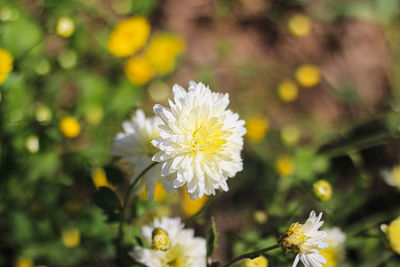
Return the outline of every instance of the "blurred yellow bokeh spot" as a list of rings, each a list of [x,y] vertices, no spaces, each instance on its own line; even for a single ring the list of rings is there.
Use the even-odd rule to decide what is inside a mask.
[[[79,135],[80,131],[80,125],[78,121],[75,118],[71,117],[66,117],[62,119],[59,125],[60,130],[65,137],[69,138],[73,138]]]
[[[150,33],[151,27],[149,22],[145,17],[137,16],[125,20],[118,24],[114,29],[111,34],[107,45],[108,51],[112,54],[117,57],[124,57],[132,55],[146,44]]]
[[[35,116],[36,119],[40,124],[47,125],[51,122],[53,116],[52,112],[50,108],[44,105],[38,105],[36,109]]]
[[[91,177],[92,175],[92,180],[97,189],[100,187],[108,187],[112,189],[114,189],[114,187],[109,183],[107,179],[105,170],[102,168],[97,168],[93,170],[92,169]]]
[[[208,197],[209,196],[205,195],[201,198],[200,198],[193,200],[190,199],[190,196],[187,191],[185,187],[182,191],[183,200],[181,203],[181,209],[186,216],[189,217],[195,214],[199,211],[200,211],[203,206],[204,206],[208,199]]]
[[[311,19],[307,16],[303,14],[294,14],[289,18],[288,25],[289,31],[294,35],[299,37],[303,37],[308,35],[311,31],[312,27],[312,23]]]
[[[281,100],[285,102],[291,102],[297,99],[298,95],[298,88],[296,84],[292,81],[288,80],[285,80],[281,82],[278,87],[278,95]]]
[[[96,125],[100,123],[102,120],[104,116],[104,111],[102,107],[101,106],[93,105],[95,106],[91,106],[87,111],[85,115],[85,118],[88,123],[92,125]]]
[[[260,256],[253,259],[250,259],[248,258],[243,261],[242,267],[268,267],[268,262],[267,258],[263,256]]]
[[[314,193],[320,200],[325,201],[329,200],[331,197],[333,192],[331,184],[328,181],[324,180],[319,180],[313,184],[313,189]]]
[[[296,145],[299,141],[301,136],[301,132],[300,131],[297,127],[293,125],[289,125],[282,128],[281,132],[281,136],[283,143],[287,146],[291,146]]]
[[[34,135],[30,135],[26,140],[25,146],[28,151],[33,154],[37,153],[39,150],[39,140],[37,136]]]
[[[69,248],[77,247],[80,243],[80,233],[78,229],[67,229],[62,231],[62,240],[65,246]]]
[[[320,250],[320,254],[327,260],[327,264],[323,264],[324,267],[336,267],[340,260],[342,255],[339,254],[339,252],[336,247],[332,246],[332,244],[329,244],[329,247],[326,249],[322,249]]]
[[[386,233],[390,246],[394,252],[400,255],[400,217],[396,218],[398,219],[393,220],[387,228]]]
[[[288,176],[294,172],[295,168],[295,163],[292,157],[287,155],[279,156],[275,163],[275,166],[278,173],[283,177]]]
[[[263,139],[266,135],[268,130],[269,125],[269,121],[267,117],[259,116],[255,116],[248,119],[246,125],[247,135],[246,133],[247,139],[251,142],[256,143]]]
[[[159,182],[158,181],[155,185],[154,192],[154,201],[159,202],[163,200],[164,200],[167,195],[168,194],[163,185]],[[148,196],[147,191],[145,186],[144,186],[140,194],[140,197],[143,198],[148,198]]]
[[[67,17],[62,17],[58,20],[57,24],[56,29],[57,34],[61,36],[66,38],[71,36],[73,34],[75,26],[74,27],[74,22],[71,18]]]
[[[5,81],[8,76],[8,74],[12,71],[13,67],[13,62],[14,58],[13,57],[7,50],[0,48],[0,84],[1,84]]]
[[[34,267],[34,264],[32,259],[28,258],[22,258],[18,259],[15,263],[14,267]]]
[[[150,43],[145,52],[145,55],[151,63],[156,71],[161,74],[165,74],[169,73],[174,70],[175,67],[176,57],[185,50],[185,44],[184,39],[179,36],[170,34],[158,34],[151,39]]]
[[[129,59],[125,62],[124,69],[126,75],[131,82],[136,85],[143,85],[150,81],[154,74],[154,70],[153,66],[149,60],[146,57],[140,56],[136,57],[133,57]]]
[[[310,87],[314,86],[320,82],[320,71],[318,66],[310,64],[304,64],[297,68],[295,75],[297,81],[301,86],[306,87]]]

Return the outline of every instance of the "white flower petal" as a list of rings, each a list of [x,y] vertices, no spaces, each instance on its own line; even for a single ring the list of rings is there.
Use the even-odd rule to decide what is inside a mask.
[[[171,183],[174,188],[187,184],[187,188],[193,200],[207,194],[215,194],[215,189],[229,190],[226,182],[227,178],[232,177],[238,172],[242,170],[242,160],[240,154],[243,147],[243,136],[246,132],[243,120],[239,120],[239,116],[226,108],[229,103],[228,94],[215,93],[203,84],[190,81],[188,92],[178,85],[173,86],[174,101],[169,101],[170,109],[156,104],[153,109],[156,115],[160,117],[162,122],[159,126],[161,136],[151,143],[164,153],[158,153],[153,157],[154,161],[163,162],[162,173],[164,177],[168,176],[167,182]],[[175,181],[171,176],[175,175]]]
[[[125,122],[123,124],[124,131],[117,134],[112,148],[110,154],[114,156],[120,157],[120,161],[124,164],[126,171],[130,171],[135,170],[135,174],[131,175],[130,182],[133,182],[137,175],[151,164],[152,164],[152,159],[158,162],[162,162],[168,159],[168,155],[162,151],[158,151],[157,147],[168,147],[165,141],[157,137],[159,136],[159,128],[158,126],[162,121],[157,117],[146,118],[144,112],[141,110],[137,110],[135,116],[132,117],[131,121]],[[153,166],[143,177],[135,191],[135,194],[139,194],[145,185],[146,190],[150,199],[152,199],[155,186],[157,182],[161,182],[165,184],[161,176],[161,166]]]
[[[194,231],[191,229],[185,229],[179,218],[170,218],[164,217],[160,219],[155,219],[153,225],[149,226],[144,226],[142,229],[142,235],[150,245],[151,244],[152,232],[154,228],[159,227],[167,232],[172,246],[166,251],[159,251],[140,247],[136,247],[134,251],[129,254],[137,261],[144,264],[149,267],[162,267],[169,266],[168,263],[175,260],[181,264],[180,266],[206,267],[206,242],[204,238],[194,237]]]

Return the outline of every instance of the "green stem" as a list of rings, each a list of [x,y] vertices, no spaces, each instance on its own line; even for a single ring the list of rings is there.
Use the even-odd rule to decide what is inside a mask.
[[[357,140],[353,140],[347,144],[334,148],[327,152],[320,152],[320,154],[324,155],[330,158],[332,158],[344,155],[350,152],[351,151],[358,151],[363,150],[380,145],[387,143],[387,142],[392,139],[396,139],[399,137],[390,134],[386,132],[382,132],[384,133],[379,133],[374,135],[363,138]]]
[[[345,229],[348,236],[356,236],[371,228],[379,226],[382,223],[393,218],[393,214],[395,214],[399,212],[399,207],[395,207],[395,208],[381,212],[375,213],[366,217],[364,217],[349,226]]]
[[[244,254],[241,255],[235,258],[229,262],[225,265],[223,266],[226,267],[227,267],[240,260],[247,258],[254,258],[259,256],[263,253],[274,249],[279,248],[279,245],[274,245],[260,250]]]
[[[139,182],[146,172],[150,170],[153,166],[154,166],[159,163],[158,162],[154,162],[151,164],[140,173],[134,181],[129,187],[125,195],[122,205],[120,213],[119,233],[118,234],[118,251],[119,255],[118,259],[120,259],[122,254],[122,250],[123,230],[126,217],[126,211],[131,193],[135,187]]]

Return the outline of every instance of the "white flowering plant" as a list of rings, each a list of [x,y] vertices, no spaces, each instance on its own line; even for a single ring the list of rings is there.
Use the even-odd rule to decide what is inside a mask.
[[[400,145],[399,41],[400,5],[396,0],[335,1],[189,0],[93,0],[56,1],[1,0],[0,9],[0,266],[29,267],[37,266],[184,267],[256,267],[279,266],[333,267],[337,266],[386,267],[400,266]]]

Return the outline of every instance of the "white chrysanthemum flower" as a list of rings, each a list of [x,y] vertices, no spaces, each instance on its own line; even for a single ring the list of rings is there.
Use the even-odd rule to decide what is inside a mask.
[[[320,221],[322,216],[322,211],[317,218],[315,211],[311,211],[310,215],[305,224],[295,223],[291,225],[288,231],[281,235],[279,242],[279,245],[287,252],[293,252],[298,253],[292,266],[293,267],[297,266],[298,262],[301,260],[305,267],[323,267],[323,264],[327,263],[326,259],[320,254],[320,249],[325,249],[329,247],[329,244],[324,242],[324,240],[327,236],[327,232],[317,230],[323,225],[324,221]]]
[[[162,120],[160,127],[160,137],[151,142],[161,150],[153,157],[153,161],[162,162],[162,175],[175,189],[186,184],[191,199],[201,198],[205,194],[215,194],[215,189],[228,190],[226,180],[242,170],[242,160],[240,155],[243,145],[243,136],[246,132],[243,120],[239,120],[238,114],[226,109],[229,103],[228,94],[215,93],[203,84],[190,81],[188,92],[179,85],[174,85],[173,90],[174,101],[169,101],[170,109],[159,105],[154,105],[154,111]]]
[[[140,247],[136,247],[134,251],[130,255],[137,261],[144,264],[149,267],[163,267],[168,266],[191,267],[206,267],[206,242],[204,238],[194,237],[194,233],[193,229],[184,229],[184,225],[181,223],[180,218],[171,218],[163,217],[163,218],[155,220],[152,226],[146,226],[142,228],[142,233],[148,244],[152,244],[153,231],[159,228],[163,229],[168,235],[169,248],[165,251],[162,250],[148,249]]]
[[[159,136],[159,130],[158,126],[161,121],[158,117],[154,117],[146,118],[144,112],[139,109],[130,121],[124,122],[122,126],[124,131],[117,134],[112,148],[110,154],[121,158],[121,161],[128,172],[136,171],[131,178],[131,182],[134,182],[135,176],[152,164],[152,158],[159,150],[151,144],[151,141]],[[163,180],[160,174],[161,170],[160,166],[156,165],[151,168],[141,179],[135,193],[139,194],[144,186],[145,186],[150,199],[153,199],[153,195],[156,182]],[[171,188],[165,188],[171,192]],[[166,187],[169,184],[163,183]]]
[[[398,165],[396,166],[395,166],[391,169],[386,169],[381,172],[384,179],[388,185],[393,186],[400,190],[400,166]]]
[[[337,266],[344,257],[345,255],[345,244],[346,236],[344,232],[342,232],[340,228],[336,227],[330,229],[326,229],[327,235],[326,239],[324,241],[329,244],[329,248],[321,250],[320,252],[323,257],[327,260],[327,263],[323,266],[326,267],[333,267]]]

